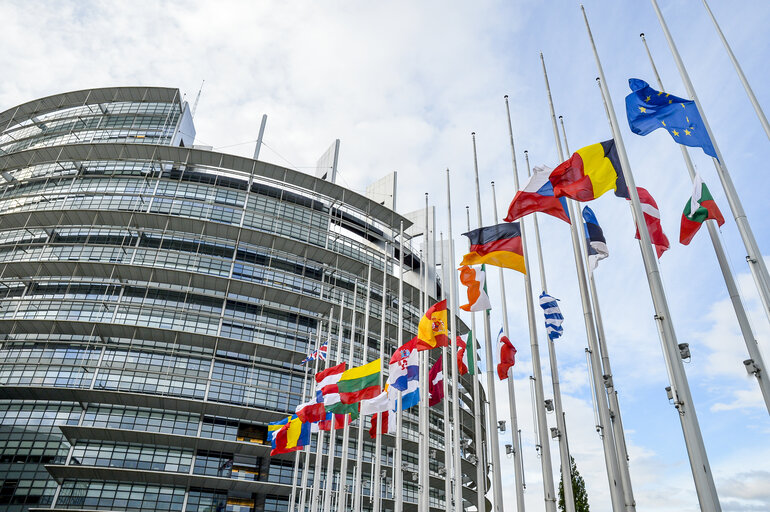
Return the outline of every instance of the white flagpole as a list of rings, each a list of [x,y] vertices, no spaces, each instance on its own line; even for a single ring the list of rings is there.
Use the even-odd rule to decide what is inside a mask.
[[[750,358],[749,362],[754,364],[759,370],[753,372],[759,384],[767,408],[770,413],[770,383],[764,374],[765,365],[742,301],[723,246],[720,238],[716,221],[712,219],[705,222],[718,260],[739,325],[744,341],[749,353]],[[691,180],[695,180],[696,175],[692,161],[685,146],[679,145]],[[640,36],[644,45],[659,86],[660,90],[664,89],[661,79],[652,57],[643,32]]]
[[[347,493],[348,489],[347,478],[347,473],[350,438],[350,426],[347,418],[343,430],[343,435],[340,470],[340,481],[337,494],[338,495],[337,506],[337,510],[347,509]],[[356,279],[354,283],[353,299],[351,309],[351,319],[350,342],[347,367],[351,369],[354,365],[354,351],[357,313],[356,309],[357,301],[358,280]]]
[[[758,247],[741,202],[713,133],[707,120],[705,112],[700,102],[666,23],[656,1],[651,1],[664,33],[688,94],[695,103],[701,116],[704,125],[718,158],[713,161],[721,181],[730,207],[748,255],[746,258],[754,279],[767,316],[770,321],[770,278],[761,252]]]
[[[310,443],[304,449],[305,458],[303,474],[300,489],[300,500],[296,510],[299,512],[304,512],[305,502],[307,487],[308,471],[310,459]],[[319,360],[318,356],[320,347],[322,343],[322,320],[319,320],[318,323],[316,349],[316,358],[314,359],[313,376],[318,372]],[[312,397],[314,392],[314,379],[310,379],[310,397]],[[293,512],[294,501],[292,500],[289,512]],[[305,398],[303,398],[303,403],[305,402]]]
[[[314,478],[311,496],[310,508],[310,512],[316,512],[319,502],[320,485],[323,454],[324,436],[324,431],[320,430],[317,434],[317,442],[316,453],[314,463]],[[332,350],[331,345],[331,335],[334,318],[334,308],[331,308],[327,328],[327,354],[324,366],[325,369],[328,369],[331,359]],[[333,432],[334,431],[330,430],[330,440]],[[330,476],[327,473],[326,478]]]
[[[393,478],[394,488],[395,512],[403,512],[403,484],[402,461],[402,440],[403,436],[402,427],[403,418],[402,401],[402,392],[398,390],[397,397],[397,420],[396,437],[394,453],[394,473]],[[398,324],[397,341],[398,347],[403,346],[403,275],[404,277],[403,263],[404,259],[403,254],[403,220],[400,225],[399,236],[399,280],[398,303]],[[425,390],[420,390],[421,394]]]
[[[452,451],[453,445],[448,434],[444,440],[444,457],[445,509],[449,511],[452,489]],[[447,347],[442,347],[442,355],[446,372],[443,383],[444,398],[443,403],[443,414],[445,430],[447,434],[450,430],[450,420],[449,405],[450,401],[449,384],[452,374],[452,365],[447,363],[447,356],[448,352]],[[441,242],[440,246],[441,254],[442,274],[441,299],[444,300],[447,294],[447,270],[445,267],[444,240],[443,233],[441,233]],[[453,272],[453,269],[448,270]]]
[[[363,434],[366,423],[364,415],[360,415],[358,423],[356,458],[356,464],[354,476],[353,510],[361,510],[361,506],[363,495],[362,489],[363,471]],[[368,266],[367,276],[366,299],[364,318],[362,359],[365,364],[369,356],[368,355],[369,321],[371,297],[371,280],[372,266],[370,262]]]
[[[745,89],[747,94],[767,136],[770,138],[770,125],[739,63],[723,33],[706,0],[702,1],[712,21],[733,65],[740,80]]]
[[[571,232],[573,251],[577,273],[588,343],[593,364],[591,365],[596,386],[601,380],[601,365],[592,311],[581,249],[583,243],[584,233],[578,219],[582,218],[579,209],[573,200],[567,199],[569,214],[572,220],[571,225]],[[605,462],[613,511],[619,512],[625,509],[625,505],[617,465],[617,457],[614,444],[611,435],[606,435],[609,431],[610,421],[608,404],[606,399],[597,399],[598,409],[602,429],[605,435],[601,435],[603,445]],[[540,53],[551,116],[552,126],[560,162],[564,162],[565,158],[558,132],[556,120],[543,54]],[[636,195],[636,189],[632,192]],[[646,224],[644,230],[646,232]]]
[[[722,510],[720,505],[688,383],[678,346],[656,258],[650,240],[630,165],[625,149],[609,91],[584,8],[581,6],[587,30],[596,62],[604,99],[610,116],[610,122],[622,169],[629,192],[634,220],[639,230],[641,241],[640,246],[645,269],[647,274],[657,322],[660,330],[664,354],[671,377],[671,392],[682,426],[695,485],[701,508],[705,512],[718,512]]]
[[[588,262],[588,241],[583,236],[584,246],[585,265],[588,270],[588,278],[592,305],[594,312],[602,366],[602,374],[604,387],[609,400],[611,426],[621,483],[627,512],[635,512],[636,508],[633,494],[628,462],[628,457],[619,404],[614,385],[605,333],[598,300],[598,296],[593,273]],[[570,154],[563,117],[559,115],[566,153]],[[578,221],[583,225],[582,216]],[[598,393],[598,385],[594,390]]]
[[[375,448],[373,466],[372,490],[371,491],[373,512],[380,512],[381,508],[381,475],[382,429],[382,414],[378,412],[376,423],[377,424],[376,431]],[[382,289],[381,316],[380,336],[379,345],[379,357],[381,361],[380,376],[380,388],[382,389],[384,385],[384,365],[382,362],[384,357],[386,313],[387,305],[387,281],[389,261],[389,247],[386,242],[384,249],[384,259]]]
[[[448,235],[450,247],[450,261],[452,265],[450,276],[450,300],[447,308],[450,318],[450,341],[452,364],[452,378],[453,400],[452,404],[453,428],[453,443],[454,507],[457,512],[463,512],[462,477],[462,472],[460,446],[460,437],[461,423],[459,407],[460,395],[458,381],[459,376],[457,358],[457,306],[458,302],[457,283],[457,273],[455,267],[455,254],[452,227],[450,174],[447,168],[447,203]]]
[[[299,469],[300,457],[303,451],[294,452],[295,456],[294,467],[292,475],[292,485],[289,502],[289,512],[294,512],[294,508],[296,499],[297,484]],[[303,380],[301,404],[305,402],[307,398],[307,390],[308,372],[309,368],[305,364],[305,368]],[[304,452],[308,448],[304,448]]]
[[[470,339],[471,343],[466,343],[466,353],[468,356],[469,364],[473,365],[474,373],[471,375],[474,397],[473,405],[474,409],[474,427],[476,456],[477,460],[476,465],[477,499],[477,511],[485,511],[486,491],[486,463],[487,457],[483,437],[484,430],[481,422],[483,404],[480,398],[481,389],[479,379],[479,375],[478,362],[476,356],[476,325],[475,320],[476,316],[475,312],[471,312],[471,335]],[[469,207],[466,207],[467,230],[471,231]],[[523,512],[524,508],[519,508],[516,512]],[[519,470],[523,472],[523,465]]]
[[[327,478],[325,484],[325,493],[323,503],[323,512],[331,512],[333,490],[334,470],[334,463],[336,448],[336,420],[334,415],[332,415],[329,446],[327,462]],[[342,363],[342,347],[343,327],[344,309],[345,297],[343,293],[341,297],[340,310],[340,315],[338,325],[338,330],[337,347],[335,353],[335,360],[336,364]]]
[[[429,419],[430,415],[429,402],[429,377],[428,366],[430,362],[429,351],[422,351],[422,359],[420,367],[420,374],[422,379],[421,387],[425,384],[425,392],[420,395],[420,434],[421,442],[419,446],[418,461],[418,490],[418,510],[422,512],[429,512],[429,447],[430,443],[429,430]],[[423,295],[423,311],[429,307],[429,269],[427,265],[429,258],[429,201],[428,193],[425,193],[424,239],[421,269],[424,269]]]

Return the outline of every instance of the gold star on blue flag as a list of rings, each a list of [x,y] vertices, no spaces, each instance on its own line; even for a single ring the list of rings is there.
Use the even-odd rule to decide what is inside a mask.
[[[717,158],[713,145],[704,126],[701,116],[694,101],[681,98],[652,89],[645,81],[633,78],[628,80],[632,93],[626,97],[626,108],[628,120],[631,130],[638,135],[646,135],[659,128],[664,128],[677,143],[692,147],[700,147],[707,155]]]

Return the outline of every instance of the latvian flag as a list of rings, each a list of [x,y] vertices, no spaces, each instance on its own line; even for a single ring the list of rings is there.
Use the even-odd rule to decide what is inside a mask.
[[[665,251],[670,247],[669,241],[662,228],[659,211],[655,201],[646,189],[637,186],[637,190],[651,242],[655,249],[659,259]],[[637,227],[636,239],[640,239],[640,235]]]
[[[696,175],[694,182],[694,187],[692,196],[686,204],[682,215],[680,229],[680,243],[684,245],[688,245],[699,230],[702,224],[707,220],[711,219],[716,221],[720,227],[725,221],[708,188],[702,181],[699,175]]]

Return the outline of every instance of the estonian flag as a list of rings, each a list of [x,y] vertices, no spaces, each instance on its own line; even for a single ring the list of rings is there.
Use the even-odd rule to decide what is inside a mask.
[[[487,264],[500,267],[513,269],[526,274],[521,239],[521,232],[519,223],[504,223],[480,228],[463,234],[469,238],[471,246],[469,253],[464,256],[460,265],[474,265]]]
[[[591,273],[597,266],[599,261],[609,256],[608,250],[602,229],[599,225],[594,212],[588,206],[584,206],[582,213],[583,217],[588,249],[588,262]]]

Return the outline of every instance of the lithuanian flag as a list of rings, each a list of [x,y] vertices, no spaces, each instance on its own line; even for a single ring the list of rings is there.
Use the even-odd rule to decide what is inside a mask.
[[[374,398],[381,393],[380,380],[381,359],[378,359],[362,366],[352,368],[345,371],[337,384],[342,404],[356,404],[362,400]]]
[[[518,222],[512,222],[483,227],[463,234],[469,238],[471,246],[469,253],[464,256],[460,265],[472,265],[487,264],[500,267],[513,269],[526,274],[523,255],[520,226]]]
[[[448,332],[447,302],[446,299],[435,304],[429,308],[421,319],[418,325],[418,333],[416,338],[415,347],[417,351],[429,350],[434,348],[448,346],[449,343]]]
[[[555,197],[568,197],[583,202],[595,199],[612,189],[617,197],[630,198],[618,157],[614,139],[606,141],[587,146],[578,150],[569,159],[558,166],[551,173],[549,179],[553,187]]]

